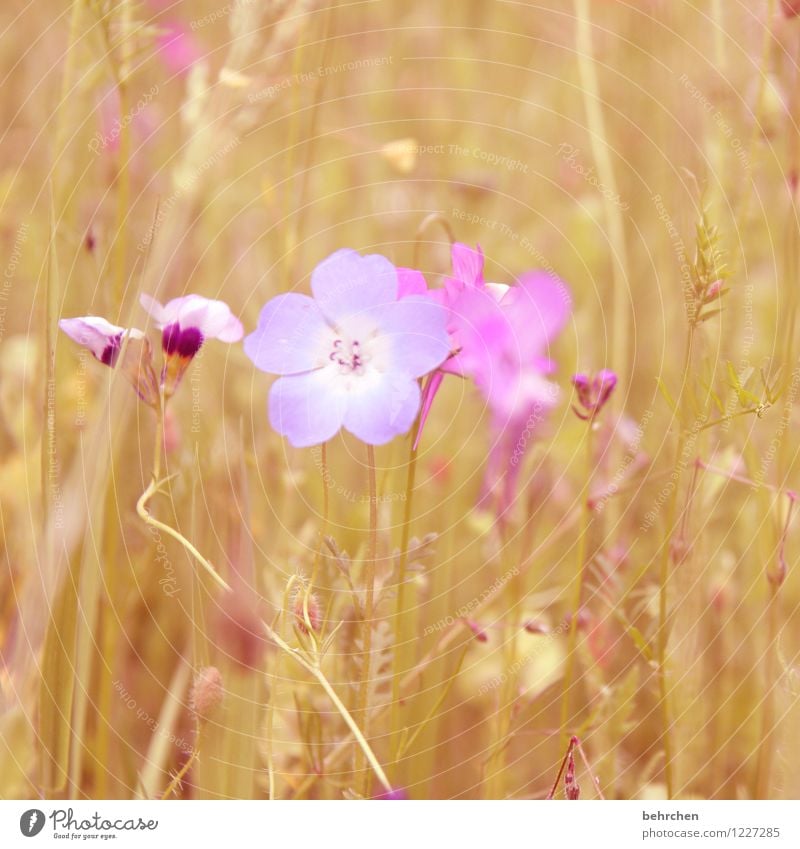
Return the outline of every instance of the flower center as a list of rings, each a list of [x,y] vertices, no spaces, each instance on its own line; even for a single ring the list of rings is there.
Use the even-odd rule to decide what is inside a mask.
[[[330,361],[337,364],[341,374],[363,374],[365,366],[370,358],[365,353],[359,340],[344,340],[340,338],[336,338],[333,343],[333,347],[329,357]]]

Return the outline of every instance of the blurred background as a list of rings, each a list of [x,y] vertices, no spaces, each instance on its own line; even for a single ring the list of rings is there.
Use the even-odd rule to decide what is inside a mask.
[[[160,797],[191,758],[172,794],[190,798],[341,798],[355,794],[346,727],[317,683],[262,636],[258,618],[275,621],[321,560],[314,590],[332,645],[324,663],[329,680],[349,705],[359,670],[357,619],[345,577],[357,576],[370,522],[363,446],[346,435],[328,445],[324,482],[319,450],[294,450],[268,427],[265,398],[272,378],[254,370],[239,345],[207,344],[191,365],[165,423],[166,472],[177,475],[152,509],[199,547],[237,591],[222,598],[181,547],[140,522],[134,505],[150,480],[155,422],[127,385],[55,329],[59,317],[96,314],[122,326],[145,326],[139,292],[166,299],[191,292],[225,300],[250,333],[266,300],[284,290],[307,291],[317,262],[344,246],[423,270],[432,287],[450,272],[449,234],[485,251],[487,280],[508,283],[536,267],[560,276],[573,294],[572,317],[551,351],[562,398],[525,453],[514,507],[502,522],[480,495],[492,439],[484,399],[465,381],[446,379],[427,426],[417,461],[402,643],[393,636],[393,578],[403,531],[408,439],[378,449],[379,604],[373,638],[371,741],[393,784],[412,798],[545,797],[564,755],[560,715],[576,545],[585,495],[592,506],[587,548],[592,593],[579,618],[573,731],[582,741],[578,772],[583,798],[748,797],[797,798],[800,772],[790,744],[798,731],[798,581],[789,489],[798,486],[795,317],[798,280],[798,17],[788,0],[393,2],[94,0],[40,4],[8,0],[0,13],[0,233],[4,271],[0,286],[0,789],[2,798]],[[720,312],[698,326],[688,358],[686,297],[699,248],[711,230],[729,271]],[[570,411],[572,373],[613,368],[620,380],[588,459],[581,450],[586,425]],[[199,741],[189,693],[198,668],[219,668],[225,699]],[[656,651],[665,556],[669,569],[669,730],[665,732]],[[663,515],[674,489],[676,518]]]

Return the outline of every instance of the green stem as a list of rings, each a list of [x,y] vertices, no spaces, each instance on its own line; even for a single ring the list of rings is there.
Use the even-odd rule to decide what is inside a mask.
[[[368,548],[364,572],[365,596],[362,635],[362,662],[361,679],[358,700],[358,711],[365,738],[369,737],[369,694],[371,670],[372,635],[374,612],[374,587],[377,550],[377,490],[374,446],[367,444],[367,460],[369,499],[369,527]],[[364,773],[361,779],[362,795],[367,799],[370,792],[371,774],[364,769],[360,751],[356,750],[355,771],[357,777]]]
[[[393,664],[391,722],[392,736],[391,749],[394,761],[399,755],[400,733],[400,682],[404,671],[406,655],[406,635],[404,631],[406,603],[406,574],[408,562],[408,552],[418,451],[414,444],[417,425],[411,430],[410,447],[407,469],[403,523],[401,528],[400,551],[397,578],[397,592],[394,619],[394,653]]]
[[[772,768],[776,731],[774,689],[780,676],[777,652],[779,608],[779,586],[771,583],[766,613],[768,632],[768,642],[765,669],[765,686],[762,704],[761,731],[758,750],[754,799],[770,799],[770,779]]]
[[[683,459],[686,443],[686,430],[681,419],[672,476],[674,485],[671,491],[667,508],[666,533],[662,545],[659,573],[659,615],[656,656],[658,669],[659,709],[661,715],[664,756],[664,776],[668,799],[672,799],[674,794],[674,772],[667,661],[667,654],[669,631],[669,618],[668,591],[670,576],[671,545],[676,526],[677,504],[681,478],[684,465]],[[684,359],[684,381],[688,380],[692,359],[695,325],[690,323]],[[680,398],[682,407],[686,406],[687,387],[684,383]]]
[[[588,502],[592,475],[592,435],[593,421],[588,421],[584,434],[585,467],[580,497],[581,520],[577,543],[576,568],[570,612],[571,616],[561,705],[561,741],[559,745],[560,750],[566,749],[572,737],[570,730],[571,721],[570,706],[570,694],[573,684],[575,670],[578,638],[578,623],[583,594],[585,579],[586,554],[588,542],[588,532],[591,519],[591,513]]]
[[[117,82],[120,113],[122,117],[119,141],[117,179],[117,226],[115,243],[114,282],[115,309],[120,309],[123,301],[126,276],[126,246],[127,230],[126,223],[130,210],[130,185],[129,164],[131,150],[129,121],[124,120],[130,110],[128,81],[130,70],[130,32],[132,16],[132,0],[121,0],[119,9],[120,17],[120,27],[121,59]]]
[[[627,291],[625,272],[627,265],[627,252],[624,223],[620,207],[614,200],[618,195],[615,176],[609,152],[595,61],[593,56],[592,27],[588,0],[575,0],[574,5],[576,21],[576,52],[592,153],[596,163],[600,183],[609,189],[603,193],[605,214],[612,249],[613,309],[613,344],[611,367],[618,374],[623,372],[627,359],[628,332]]]

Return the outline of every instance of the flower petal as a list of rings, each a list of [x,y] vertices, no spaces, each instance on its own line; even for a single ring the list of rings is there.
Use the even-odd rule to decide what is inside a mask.
[[[260,370],[281,375],[297,374],[327,365],[333,339],[332,331],[315,301],[310,297],[296,293],[287,293],[273,298],[262,308],[256,330],[245,339],[244,346],[245,353]]]
[[[409,376],[400,373],[376,374],[352,381],[352,389],[347,398],[347,406],[344,418],[344,427],[365,443],[373,445],[386,444],[399,435],[406,434],[413,424],[420,407],[420,391],[417,382]]]
[[[232,314],[228,305],[223,301],[210,299],[194,294],[178,300],[182,301],[177,311],[176,319],[182,328],[191,327],[197,327],[205,338],[215,338],[230,342],[238,341],[243,336],[243,329],[240,322]],[[167,311],[174,308],[171,301],[167,306]]]
[[[424,276],[420,271],[407,268],[399,267],[396,269],[398,283],[397,298],[401,299],[411,295],[425,295],[428,291],[427,283]]]
[[[114,339],[125,332],[125,328],[114,325],[101,317],[95,316],[80,317],[63,319],[59,321],[59,328],[78,344],[88,349],[98,360],[102,360],[104,352]],[[142,337],[141,331],[131,329],[130,333],[132,337]]]
[[[484,256],[479,244],[474,249],[465,244],[455,242],[451,248],[451,260],[454,278],[469,287],[479,287],[483,285]]]
[[[350,316],[359,315],[364,311],[396,300],[398,288],[397,271],[390,261],[379,254],[362,256],[352,249],[342,249],[332,254],[316,266],[312,274],[311,286],[314,297],[326,318],[334,324]]]
[[[435,301],[423,296],[415,295],[371,310],[369,314],[379,326],[381,336],[385,336],[392,350],[391,357],[392,367],[414,378],[423,376],[438,367],[451,353],[451,345],[447,330],[448,311]]]
[[[517,286],[511,287],[502,299],[503,307],[511,307],[509,313],[513,320],[516,315],[520,321],[514,322],[519,331],[520,337],[526,339],[529,343],[526,347],[528,351],[539,351],[551,341],[564,326],[571,311],[571,296],[564,282],[545,271],[534,271],[521,275]]]
[[[341,427],[345,411],[347,395],[343,392],[331,369],[320,369],[315,371],[282,377],[272,385],[269,395],[269,419],[273,428],[286,437],[294,447],[306,447],[322,443],[333,437]]]
[[[175,319],[175,316],[168,315],[165,307],[158,300],[146,293],[140,294],[140,303],[143,308],[153,319],[157,327],[161,329]]]

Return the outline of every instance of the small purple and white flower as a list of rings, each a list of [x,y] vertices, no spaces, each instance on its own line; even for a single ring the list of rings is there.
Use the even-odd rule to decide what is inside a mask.
[[[169,398],[173,394],[189,364],[207,339],[216,339],[228,343],[238,342],[243,337],[243,328],[239,319],[234,316],[226,303],[193,294],[171,300],[164,305],[149,295],[141,294],[140,302],[162,332],[162,347],[166,360],[162,376],[165,396]]]
[[[144,334],[140,330],[123,328],[112,324],[102,317],[96,316],[78,317],[59,320],[59,327],[64,332],[75,342],[89,350],[97,360],[108,366],[114,368],[122,346],[122,341],[126,334],[131,338],[142,338]]]
[[[343,427],[367,444],[382,445],[409,431],[421,406],[418,379],[436,369],[450,354],[446,309],[420,293],[420,281],[413,273],[398,269],[381,255],[362,256],[350,249],[341,249],[322,261],[313,271],[311,281],[312,297],[293,292],[276,296],[262,308],[257,329],[245,339],[244,351],[259,369],[280,376],[269,392],[269,415],[272,426],[298,448],[327,442]]]
[[[125,356],[119,367],[134,387],[141,399],[150,406],[156,406],[159,402],[159,394],[158,385],[152,365],[152,352],[150,344],[143,332],[135,328],[129,329],[117,326],[98,316],[78,317],[59,320],[59,328],[78,344],[89,350],[98,361],[112,368],[117,364],[121,351],[125,348]]]

